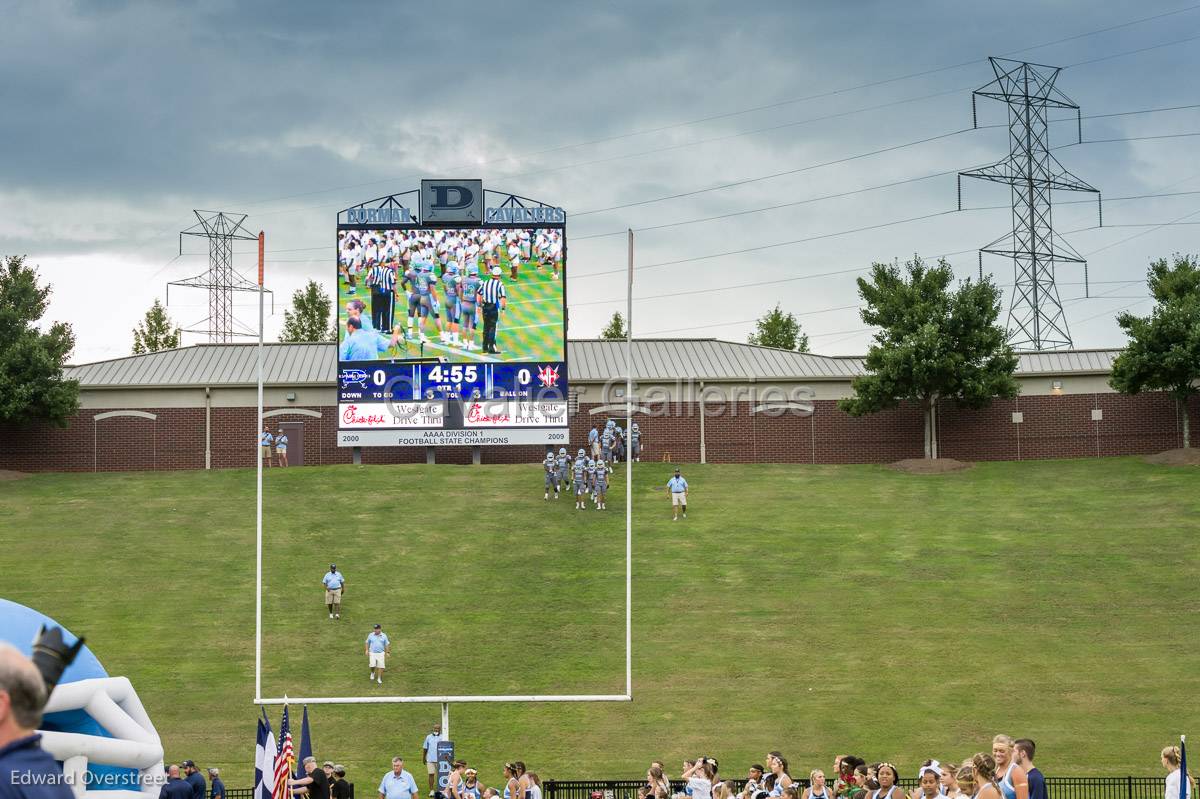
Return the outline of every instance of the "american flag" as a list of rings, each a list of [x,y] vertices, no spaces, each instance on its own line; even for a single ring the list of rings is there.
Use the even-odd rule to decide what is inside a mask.
[[[279,750],[275,760],[275,782],[273,799],[290,799],[289,778],[294,768],[295,756],[289,721],[288,708],[285,704],[281,724],[279,746]]]

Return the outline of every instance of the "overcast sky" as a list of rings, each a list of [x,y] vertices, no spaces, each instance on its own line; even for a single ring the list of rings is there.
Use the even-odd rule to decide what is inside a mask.
[[[487,187],[533,197],[568,210],[570,336],[594,337],[614,310],[624,310],[623,275],[587,276],[625,266],[625,236],[609,234],[792,203],[787,207],[637,233],[634,334],[745,340],[754,319],[777,302],[800,317],[815,353],[864,353],[870,337],[856,311],[855,273],[874,262],[945,253],[963,278],[977,273],[975,251],[1010,229],[1007,187],[965,180],[964,207],[997,207],[903,222],[956,208],[954,174],[815,202],[796,202],[996,161],[1008,152],[1004,128],[983,128],[873,155],[867,153],[971,128],[971,90],[990,82],[989,54],[1065,66],[1057,86],[1082,107],[1085,141],[1200,132],[1200,109],[1097,116],[1199,103],[1200,5],[1148,2],[711,2],[169,3],[4,2],[0,43],[0,87],[8,113],[0,133],[0,253],[27,253],[55,289],[49,318],[70,320],[78,336],[74,363],[128,355],[132,327],[168,282],[204,272],[204,241],[177,241],[196,208],[248,213],[247,227],[267,232],[267,285],[276,292],[276,315],[267,320],[268,339],[277,334],[289,295],[311,277],[332,288],[335,213],[344,206],[416,187],[420,177],[481,177]],[[1124,341],[1112,318],[1117,309],[1148,310],[1142,279],[1151,258],[1195,250],[1200,226],[1120,227],[1200,220],[1200,194],[1121,201],[1116,197],[1200,190],[1199,136],[1067,146],[1055,154],[1069,170],[1105,193],[1104,228],[1098,230],[1095,202],[1055,205],[1055,228],[1088,259],[1092,299],[1083,299],[1083,268],[1064,264],[1058,277],[1076,347],[1116,346]],[[207,316],[204,291],[171,290],[169,314],[186,327]],[[980,125],[1004,123],[1005,106],[981,99]],[[994,257],[984,263],[1003,287],[1012,283],[1013,264]],[[801,239],[799,243],[658,267],[654,265]],[[647,201],[782,172],[791,174],[677,198]],[[238,319],[256,325],[252,295],[238,295]],[[1054,146],[1075,141],[1075,124],[1052,125]],[[254,259],[246,242],[237,266],[252,278]],[[801,277],[761,288],[742,284]],[[1064,192],[1056,202],[1091,198]]]

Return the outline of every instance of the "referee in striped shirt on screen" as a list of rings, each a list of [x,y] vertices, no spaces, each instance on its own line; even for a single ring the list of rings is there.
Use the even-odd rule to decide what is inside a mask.
[[[477,294],[478,300],[482,308],[484,324],[483,345],[483,352],[491,354],[501,354],[501,350],[496,347],[496,331],[499,313],[506,307],[506,291],[500,276],[502,272],[501,267],[497,265],[492,267],[490,273],[491,277],[479,287]]]
[[[393,265],[384,263],[376,263],[369,271],[366,277],[366,283],[371,292],[371,320],[376,330],[383,331],[389,331],[393,328],[394,292],[397,278],[395,269]]]

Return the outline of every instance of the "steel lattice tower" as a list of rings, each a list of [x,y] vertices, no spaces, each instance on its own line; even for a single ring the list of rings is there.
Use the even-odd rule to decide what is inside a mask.
[[[209,343],[228,343],[236,336],[257,336],[257,332],[236,321],[233,314],[233,291],[258,292],[258,286],[240,275],[233,268],[233,242],[240,240],[257,241],[258,236],[250,233],[242,224],[247,215],[194,210],[198,223],[180,233],[180,255],[184,236],[204,237],[208,240],[209,254],[209,267],[207,272],[198,276],[168,283],[168,306],[170,285],[208,289],[208,317],[184,331],[207,334]],[[240,325],[245,332],[234,331],[235,325]]]
[[[1072,343],[1055,280],[1055,262],[1083,263],[1086,278],[1086,259],[1054,232],[1052,221],[1052,190],[1100,192],[1071,173],[1050,153],[1048,109],[1074,109],[1081,140],[1081,118],[1078,105],[1054,86],[1062,68],[989,57],[996,79],[971,94],[974,125],[978,127],[975,105],[977,96],[999,100],[1007,103],[1010,155],[996,164],[959,173],[958,207],[962,208],[961,178],[965,176],[1011,185],[1012,230],[980,250],[980,271],[982,279],[982,253],[989,253],[1013,258],[1015,287],[1010,304],[1008,326],[1010,341],[1017,350],[1068,349]]]

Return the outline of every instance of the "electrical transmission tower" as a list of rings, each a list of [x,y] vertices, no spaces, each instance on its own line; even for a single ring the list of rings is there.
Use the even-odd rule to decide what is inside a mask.
[[[208,239],[209,268],[204,274],[168,283],[167,294],[168,306],[170,286],[208,289],[208,317],[184,331],[207,334],[209,343],[228,343],[236,336],[257,336],[258,332],[237,321],[233,314],[233,291],[257,292],[259,287],[236,272],[233,267],[233,243],[240,240],[257,241],[259,236],[250,233],[242,224],[247,215],[194,210],[198,223],[180,233],[180,252],[182,256],[183,236],[196,236]],[[241,331],[234,330],[235,326],[241,327]]]
[[[996,164],[959,173],[958,208],[962,208],[961,180],[963,176],[1007,184],[1011,187],[1012,230],[979,250],[981,280],[983,252],[1013,258],[1015,277],[1008,318],[1009,340],[1017,351],[1068,348],[1073,345],[1055,281],[1055,263],[1062,262],[1083,264],[1086,287],[1086,259],[1054,232],[1052,221],[1052,190],[1094,192],[1099,199],[1099,190],[1072,174],[1050,153],[1048,109],[1075,109],[1079,142],[1082,138],[1080,107],[1054,86],[1062,68],[989,57],[996,79],[972,93],[973,126],[978,127],[975,105],[978,97],[1000,100],[1007,104],[1010,154]]]

